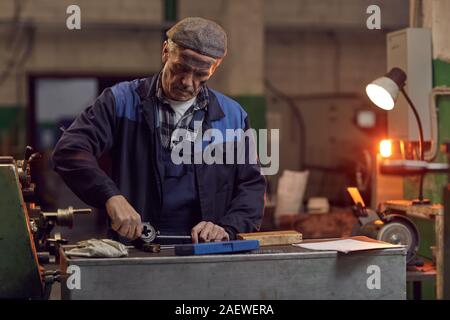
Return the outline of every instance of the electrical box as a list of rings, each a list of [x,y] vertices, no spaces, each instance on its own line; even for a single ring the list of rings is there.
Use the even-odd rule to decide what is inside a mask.
[[[423,126],[424,136],[424,141],[430,141],[432,137],[431,132],[430,110],[429,103],[429,96],[432,89],[432,45],[431,30],[424,28],[407,28],[387,34],[387,65],[388,71],[394,67],[398,67],[405,71],[407,77],[405,90],[416,107]],[[388,134],[390,139],[398,140],[415,141],[419,141],[419,132],[416,119],[404,96],[400,94],[394,109],[388,112]]]

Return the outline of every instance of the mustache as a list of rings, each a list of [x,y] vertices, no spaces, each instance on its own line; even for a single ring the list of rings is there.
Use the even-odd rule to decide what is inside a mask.
[[[194,88],[190,87],[176,86],[175,85],[174,89],[185,92],[190,94],[194,94],[195,92]]]

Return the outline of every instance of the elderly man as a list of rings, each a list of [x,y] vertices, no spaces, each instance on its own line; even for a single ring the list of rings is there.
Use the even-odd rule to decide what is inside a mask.
[[[105,208],[110,219],[113,238],[125,241],[138,238],[142,231],[141,222],[148,221],[164,234],[190,234],[194,243],[201,241],[233,240],[238,232],[251,232],[259,229],[264,207],[265,180],[257,163],[246,161],[240,164],[174,163],[170,154],[179,141],[176,131],[186,130],[194,143],[199,130],[195,131],[194,122],[200,123],[201,133],[214,128],[225,134],[226,129],[249,129],[248,115],[237,102],[207,87],[206,83],[220,64],[227,51],[227,35],[217,23],[201,18],[185,18],[169,29],[162,50],[163,68],[159,73],[149,78],[120,83],[104,91],[74,122],[64,133],[56,146],[52,157],[54,168],[77,196],[90,205],[100,208]],[[112,156],[112,173],[111,178],[98,167],[97,160],[107,150]]]

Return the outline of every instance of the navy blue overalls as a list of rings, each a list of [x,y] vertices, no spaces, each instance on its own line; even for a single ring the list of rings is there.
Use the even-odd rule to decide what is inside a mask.
[[[201,211],[197,186],[196,176],[193,161],[189,164],[174,164],[171,158],[171,150],[161,145],[161,157],[160,159],[163,163],[164,172],[163,189],[163,203],[161,212],[156,227],[162,234],[173,235],[190,235],[192,228],[201,221]],[[204,114],[204,110],[197,110],[194,114],[189,126],[190,130],[194,131],[194,121],[202,121]],[[191,143],[191,152],[193,149],[193,143]],[[193,158],[193,151],[191,155]]]

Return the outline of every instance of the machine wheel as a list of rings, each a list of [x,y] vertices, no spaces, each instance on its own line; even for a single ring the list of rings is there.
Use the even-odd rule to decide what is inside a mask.
[[[396,214],[392,214],[387,216],[383,219],[385,224],[380,229],[377,236],[378,240],[394,244],[398,244],[405,245],[407,249],[407,256],[406,258],[408,264],[413,261],[416,255],[418,249],[419,241],[419,234],[417,229],[413,222],[405,216]]]

